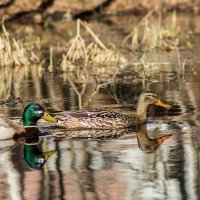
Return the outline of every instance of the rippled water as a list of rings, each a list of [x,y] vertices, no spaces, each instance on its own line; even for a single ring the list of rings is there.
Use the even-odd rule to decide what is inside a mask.
[[[0,142],[0,198],[5,200],[12,199],[16,200],[21,199],[43,199],[100,200],[159,199],[199,199],[199,157],[200,139],[199,135],[200,125],[199,121],[200,89],[200,77],[198,60],[192,66],[188,66],[185,77],[170,81],[162,82],[148,82],[145,89],[150,90],[172,105],[171,110],[165,110],[154,107],[149,108],[149,116],[147,124],[137,129],[132,129],[121,130],[116,133],[119,137],[98,139],[65,139],[66,132],[59,132],[61,137],[49,136],[26,140],[16,143],[12,140]],[[71,109],[78,106],[78,98],[66,79],[66,74],[47,73],[41,74],[34,67],[30,73],[21,68],[16,69],[1,69],[1,84],[0,93],[1,97],[0,108],[1,112],[9,117],[19,119],[26,104],[33,100],[40,103],[51,112]],[[107,90],[103,90],[90,101],[89,106],[94,107],[130,111],[134,110],[137,97],[144,89],[142,85],[135,85],[131,82],[117,84],[116,96]],[[89,97],[94,90],[92,83],[87,88],[81,100],[83,105],[87,105]],[[160,142],[157,138],[166,134],[170,137]],[[167,66],[165,72],[160,73],[160,77],[166,77]],[[56,134],[58,130],[50,129],[52,133]],[[169,68],[173,71],[177,66]],[[117,97],[120,104],[117,104],[116,98]],[[11,95],[15,97],[8,100]]]

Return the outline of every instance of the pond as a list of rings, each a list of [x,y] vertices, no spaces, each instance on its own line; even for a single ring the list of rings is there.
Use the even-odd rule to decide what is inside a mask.
[[[49,199],[98,200],[113,199],[117,200],[142,199],[199,199],[199,159],[200,139],[199,135],[200,125],[199,121],[200,99],[200,75],[198,55],[198,46],[200,40],[196,37],[195,52],[183,52],[183,56],[187,55],[191,58],[190,64],[186,69],[184,77],[177,76],[174,80],[160,81],[160,77],[170,77],[178,70],[178,64],[170,57],[172,53],[166,53],[166,57],[171,61],[171,65],[164,66],[155,80],[144,84],[130,81],[115,83],[115,96],[109,87],[102,89],[90,100],[90,96],[94,91],[93,84],[87,85],[85,92],[82,96],[81,103],[90,107],[111,109],[112,110],[129,112],[134,110],[138,96],[144,89],[154,92],[164,101],[168,102],[172,107],[168,110],[152,106],[148,112],[148,122],[137,129],[131,129],[115,130],[117,137],[93,139],[87,138],[77,138],[69,139],[64,135],[68,132],[52,127],[44,126],[40,123],[41,127],[50,131],[52,135],[29,139],[29,137],[17,143],[12,140],[0,141],[0,198],[5,200],[14,199]],[[80,102],[73,88],[66,79],[67,73],[48,72],[42,73],[34,66],[28,71],[22,67],[16,68],[1,68],[1,98],[0,107],[1,113],[17,121],[21,118],[24,108],[28,102],[34,101],[43,105],[50,113],[77,108]],[[155,139],[167,135],[161,139]]]

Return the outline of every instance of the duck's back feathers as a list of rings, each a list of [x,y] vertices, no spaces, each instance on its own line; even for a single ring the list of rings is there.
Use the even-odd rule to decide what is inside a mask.
[[[84,111],[86,110],[73,111],[69,111],[61,112],[56,115],[57,121],[57,125],[63,127],[71,129],[77,128],[75,129],[85,128],[100,129],[121,128],[125,127],[130,125],[130,122],[133,122],[134,120],[138,120],[133,116],[126,115],[112,111],[94,109],[96,110]]]
[[[68,117],[70,117],[78,119],[88,118],[92,119],[90,118],[110,118],[114,119],[122,117],[121,116],[121,114],[113,111],[103,110],[93,109],[95,110],[88,110],[90,111],[83,110],[79,110],[65,111],[57,114]]]

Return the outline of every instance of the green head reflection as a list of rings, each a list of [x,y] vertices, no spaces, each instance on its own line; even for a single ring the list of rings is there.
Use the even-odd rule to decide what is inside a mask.
[[[32,143],[28,142],[30,143],[24,145],[24,159],[29,166],[34,169],[39,169],[43,167],[43,166],[46,162],[49,157],[56,153],[56,151],[52,151],[42,152],[39,148],[37,143]],[[34,139],[34,140],[38,139],[39,142],[39,138],[35,138]]]

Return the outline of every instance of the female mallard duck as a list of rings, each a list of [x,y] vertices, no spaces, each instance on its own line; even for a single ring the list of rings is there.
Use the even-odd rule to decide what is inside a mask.
[[[146,113],[147,115],[147,110],[150,105],[154,105],[159,106],[166,108],[170,108],[170,106],[160,101],[156,95],[152,93],[148,92],[141,94],[138,101],[136,113],[134,113],[131,115],[126,115],[112,111],[102,110],[82,111],[84,110],[78,111],[66,111],[58,113],[55,117],[57,120],[56,126],[62,127],[70,129],[112,129],[129,127],[144,123],[145,122],[147,118]]]
[[[0,116],[0,140],[11,139],[11,138],[16,139],[21,136],[30,136],[37,135],[39,132],[39,130],[37,126],[37,121],[42,118],[43,119],[52,122],[56,123],[56,119],[47,113],[41,105],[35,103],[31,103],[24,109],[23,118],[23,125],[25,126],[21,126],[16,124],[7,118],[3,116]]]

